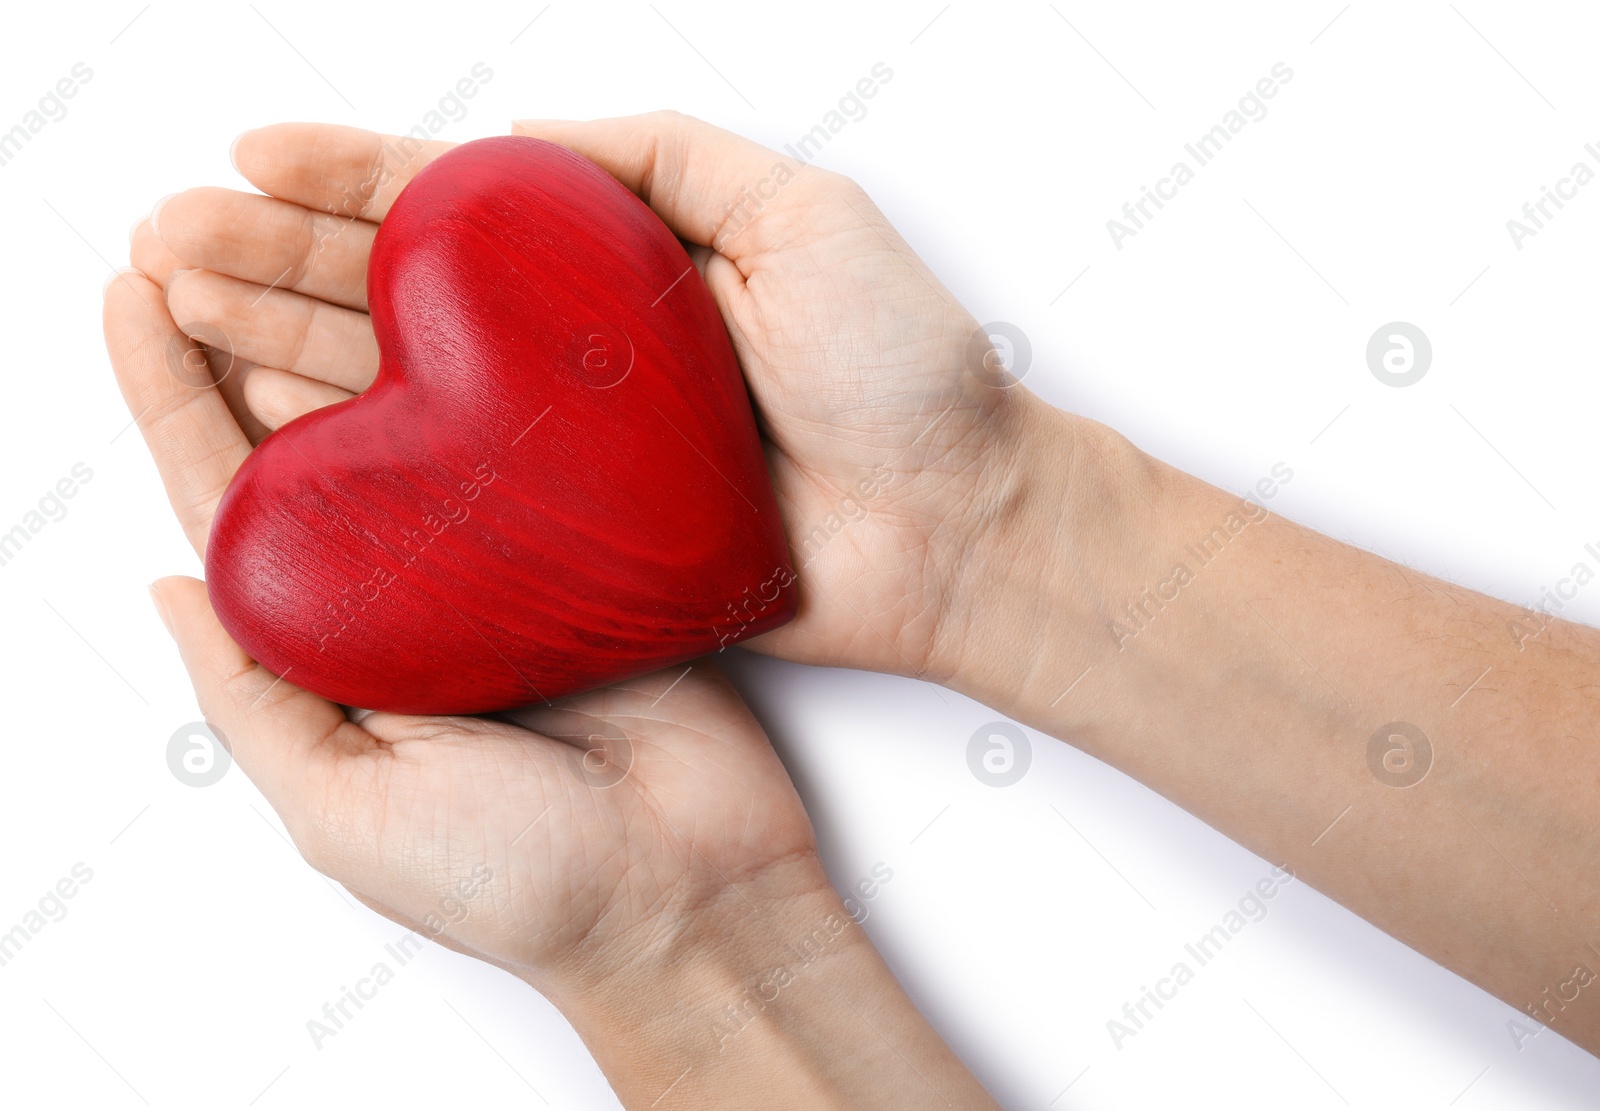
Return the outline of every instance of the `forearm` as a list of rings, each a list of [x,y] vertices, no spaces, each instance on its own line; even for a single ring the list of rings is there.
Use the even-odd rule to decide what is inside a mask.
[[[652,937],[626,962],[571,971],[536,984],[573,1022],[626,1107],[662,1111],[672,1107],[805,1109],[994,1107],[992,1100],[918,1012],[837,895],[824,885],[791,893],[766,894],[758,882],[723,891],[715,907],[693,913],[671,937]]]
[[[1596,1052],[1600,1041],[1600,752],[1597,748],[1600,632],[1541,618],[1324,537],[1150,459],[1101,427],[1055,413],[1033,418],[1026,452],[997,503],[992,535],[965,568],[962,595],[983,600],[971,615],[947,623],[942,640],[951,685],[1123,769],[1272,862],[1281,864],[1390,933]]]

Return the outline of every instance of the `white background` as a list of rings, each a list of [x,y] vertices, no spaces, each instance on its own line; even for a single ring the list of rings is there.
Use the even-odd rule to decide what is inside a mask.
[[[0,131],[81,61],[94,77],[0,174],[6,224],[0,532],[81,461],[95,477],[0,575],[7,759],[0,780],[0,932],[81,861],[94,878],[0,975],[0,1099],[9,1105],[121,1107],[616,1106],[603,1079],[559,1014],[503,973],[431,947],[319,1051],[305,1025],[403,934],[305,866],[242,773],[195,790],[167,771],[167,738],[198,715],[188,683],[144,591],[161,574],[198,573],[110,377],[98,323],[101,284],[126,258],[126,229],[164,194],[199,183],[240,186],[226,155],[238,131],[275,120],[311,118],[404,132],[479,61],[494,75],[443,138],[500,134],[514,117],[590,118],[674,106],[777,146],[803,135],[878,61],[895,76],[819,160],[858,178],[980,320],[1014,322],[1032,339],[1028,386],[1218,484],[1242,491],[1281,460],[1295,472],[1271,508],[1413,566],[1527,604],[1600,538],[1593,507],[1595,243],[1600,243],[1600,183],[1590,185],[1518,251],[1505,224],[1600,139],[1596,17],[1575,4],[1184,4],[810,3],[780,12],[745,4],[438,4],[349,10],[327,3],[8,5],[0,70]],[[1008,1109],[1210,1106],[1541,1108],[1594,1106],[1600,1063],[1548,1031],[1518,1047],[1506,1026],[1516,1013],[1299,884],[1292,884],[1138,1036],[1115,1048],[1105,1026],[1271,868],[1120,774],[1032,732],[1032,768],[1016,787],[986,787],[967,770],[967,741],[995,712],[920,683],[742,658],[734,666],[807,800],[835,881],[849,885],[881,862],[894,871],[864,923],[919,1005]],[[1280,61],[1295,75],[1254,122],[1138,235],[1115,248],[1105,225]],[[1364,364],[1368,336],[1395,319],[1421,326],[1435,348],[1431,372],[1405,390],[1379,384]],[[1582,621],[1600,618],[1599,584],[1567,608]]]

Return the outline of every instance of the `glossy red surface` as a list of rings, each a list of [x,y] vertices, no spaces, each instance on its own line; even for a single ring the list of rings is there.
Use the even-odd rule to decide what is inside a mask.
[[[704,654],[786,622],[795,612],[795,578],[741,375],[714,301],[675,237],[639,199],[592,162],[537,139],[504,136],[467,143],[438,158],[408,185],[378,232],[368,273],[370,311],[382,358],[375,385],[355,399],[298,418],[261,442],[230,483],[213,524],[205,567],[212,601],[224,626],[257,661],[302,687],[349,706],[417,713],[481,712],[561,697]]]

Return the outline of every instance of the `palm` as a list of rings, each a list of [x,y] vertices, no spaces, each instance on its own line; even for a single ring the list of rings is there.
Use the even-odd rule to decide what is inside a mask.
[[[720,676],[704,666],[658,674],[570,700],[558,708],[528,708],[511,721],[373,714],[360,723],[371,742],[365,750],[347,751],[327,769],[306,838],[324,871],[358,868],[353,890],[378,906],[425,925],[429,913],[448,923],[447,940],[499,964],[546,968],[577,948],[631,934],[648,944],[650,912],[676,904],[700,904],[753,870],[811,850],[811,833],[781,766],[748,713]],[[491,917],[454,914],[444,880],[467,882],[498,911]]]
[[[939,284],[868,199],[849,182],[829,175],[795,180],[791,207],[764,223],[761,214],[719,247],[733,254],[707,257],[706,275],[724,308],[767,439],[769,463],[805,588],[798,620],[754,645],[810,662],[869,661],[878,670],[918,673],[943,599],[930,597],[925,568],[959,555],[936,549],[930,522],[948,524],[952,508],[970,500],[980,452],[1008,395],[969,372],[969,346],[978,324]]]

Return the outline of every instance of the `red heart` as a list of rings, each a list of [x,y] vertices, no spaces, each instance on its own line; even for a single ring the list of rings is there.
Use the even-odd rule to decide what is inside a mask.
[[[382,362],[374,385],[360,396],[292,421],[252,451],[227,488],[213,523],[206,563],[210,597],[223,625],[255,660],[294,683],[344,705],[413,713],[478,713],[561,697],[692,658],[785,623],[795,613],[795,578],[740,372],[715,304],[681,245],[645,204],[595,164],[558,146],[529,138],[501,137],[466,143],[429,164],[404,190],[376,236],[368,273],[369,305]]]

